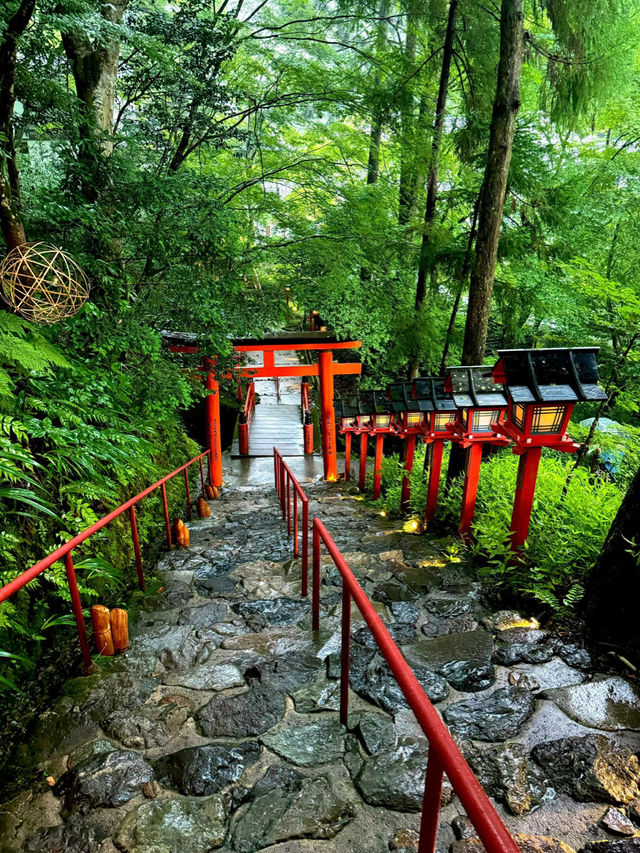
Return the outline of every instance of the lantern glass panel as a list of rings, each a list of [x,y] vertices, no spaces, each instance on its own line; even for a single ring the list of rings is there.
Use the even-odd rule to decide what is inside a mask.
[[[358,425],[358,417],[354,418],[347,418],[343,419],[343,428],[348,429],[356,429]]]
[[[446,431],[446,425],[452,421],[453,417],[452,413],[446,412],[443,413],[439,412],[434,414],[433,421],[433,432],[442,432]]]
[[[525,407],[519,404],[515,405],[515,403],[512,407],[512,411],[511,418],[514,423],[520,430],[524,430],[525,416]]]
[[[363,429],[368,427],[370,423],[371,417],[370,415],[365,415],[363,416],[357,416],[357,422],[358,428]]]
[[[563,420],[566,410],[566,406],[535,406],[533,411],[532,426],[531,430],[532,434],[550,434],[559,433],[561,429]]]
[[[376,429],[383,429],[388,428],[390,424],[391,416],[387,414],[378,414],[373,417]]]
[[[406,412],[406,423],[407,427],[416,427],[420,425],[423,421],[423,413],[419,412]]]
[[[489,410],[475,410],[473,414],[472,428],[471,433],[491,432],[491,424],[497,422],[500,415],[500,409],[491,409]]]

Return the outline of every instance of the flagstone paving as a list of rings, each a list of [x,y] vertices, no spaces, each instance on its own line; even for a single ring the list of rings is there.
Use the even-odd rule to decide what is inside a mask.
[[[249,487],[242,473],[211,507],[211,518],[191,522],[191,548],[164,554],[156,568],[162,586],[153,607],[132,625],[132,647],[126,654],[106,662],[99,674],[68,683],[58,703],[46,713],[16,759],[16,775],[31,763],[39,769],[34,785],[0,808],[1,851],[175,853],[219,850],[223,853],[382,853],[415,851],[428,746],[361,617],[353,612],[352,673],[349,727],[339,723],[340,577],[327,556],[322,560],[321,631],[313,635],[309,602],[300,598],[300,560],[293,560],[266,467],[263,485]],[[588,652],[528,623],[519,613],[490,613],[470,567],[445,557],[447,543],[403,532],[400,524],[369,509],[343,484],[304,483],[311,500],[310,516],[320,515],[486,789],[524,850],[567,851],[551,838],[578,851],[597,841],[610,842],[601,853],[625,853],[640,846],[640,697],[633,683],[593,672]],[[438,850],[471,853],[479,847],[451,787],[445,784]]]

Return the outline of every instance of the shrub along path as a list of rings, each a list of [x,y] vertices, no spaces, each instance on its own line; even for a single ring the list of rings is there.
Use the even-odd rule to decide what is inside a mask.
[[[353,691],[348,730],[338,721],[340,577],[327,559],[323,564],[321,632],[315,638],[310,631],[310,604],[299,597],[299,561],[292,561],[272,486],[235,486],[211,504],[212,516],[191,524],[191,548],[167,553],[156,567],[163,586],[152,607],[137,620],[129,653],[107,662],[99,675],[70,682],[58,704],[42,717],[19,762],[38,766],[41,780],[0,809],[1,850],[154,853],[158,851],[309,853],[414,851],[428,747],[362,623],[354,616],[352,659]],[[621,679],[593,675],[588,653],[536,628],[515,613],[489,613],[468,567],[443,556],[448,543],[404,533],[396,522],[374,513],[340,484],[304,484],[311,499],[310,513],[322,517],[353,569],[513,832],[555,838],[578,850],[596,839],[612,841],[640,831],[640,766],[634,753],[640,746],[640,702],[634,687]],[[450,789],[445,796],[438,850],[445,851],[457,836],[473,836]],[[478,850],[470,840],[457,842],[457,852]],[[536,841],[538,850],[567,849]],[[625,848],[597,847],[607,853]]]

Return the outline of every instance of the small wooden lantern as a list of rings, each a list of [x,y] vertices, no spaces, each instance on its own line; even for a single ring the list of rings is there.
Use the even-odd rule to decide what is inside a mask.
[[[369,390],[362,393],[358,405],[358,428],[361,432],[361,443],[359,484],[360,490],[364,490],[366,474],[366,461],[367,439],[368,435],[374,435],[376,439],[376,447],[373,486],[373,499],[379,499],[381,490],[381,469],[382,465],[384,436],[390,434],[396,434],[393,410],[386,390]]]
[[[469,539],[471,526],[474,516],[483,447],[487,444],[506,446],[510,440],[494,431],[493,427],[504,417],[507,407],[507,400],[503,392],[497,387],[492,374],[492,366],[449,367],[444,389],[451,392],[455,403],[459,410],[457,419],[448,426],[452,439],[467,450],[459,532],[465,540]]]
[[[499,359],[492,372],[495,383],[504,383],[508,401],[508,409],[505,418],[492,426],[495,434],[515,442],[513,452],[520,457],[515,498],[510,530],[512,547],[518,550],[527,539],[541,451],[543,447],[573,453],[580,447],[566,434],[575,403],[582,401],[596,402],[608,399],[599,384],[599,374],[596,358],[599,347],[570,349],[510,350],[498,351]]]
[[[350,478],[351,444],[352,440],[352,434],[359,434],[358,423],[358,400],[350,400],[344,401],[338,397],[334,401],[334,408],[340,434],[344,435],[345,443],[345,459],[344,480],[349,482]]]

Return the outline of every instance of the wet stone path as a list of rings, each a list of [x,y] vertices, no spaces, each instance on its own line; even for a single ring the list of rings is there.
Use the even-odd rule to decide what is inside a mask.
[[[191,548],[167,553],[156,567],[162,585],[154,607],[135,621],[130,652],[107,663],[98,675],[69,682],[59,702],[42,719],[17,761],[37,764],[42,780],[0,808],[1,851],[133,853],[253,853],[378,853],[415,851],[428,747],[359,614],[353,616],[352,675],[349,728],[338,723],[341,579],[328,558],[323,561],[321,632],[311,634],[309,602],[300,598],[299,560],[294,561],[271,486],[226,488],[220,500],[211,503],[211,518],[191,522]],[[397,521],[382,518],[340,485],[304,484],[311,499],[310,516],[320,515],[411,665],[525,853],[570,853],[569,848],[616,853],[640,849],[640,735],[640,699],[634,685],[622,679],[593,673],[588,653],[541,630],[516,613],[490,613],[483,605],[481,589],[464,563],[446,560],[446,543],[402,532]],[[481,850],[452,790],[445,786],[438,850],[471,853]]]

